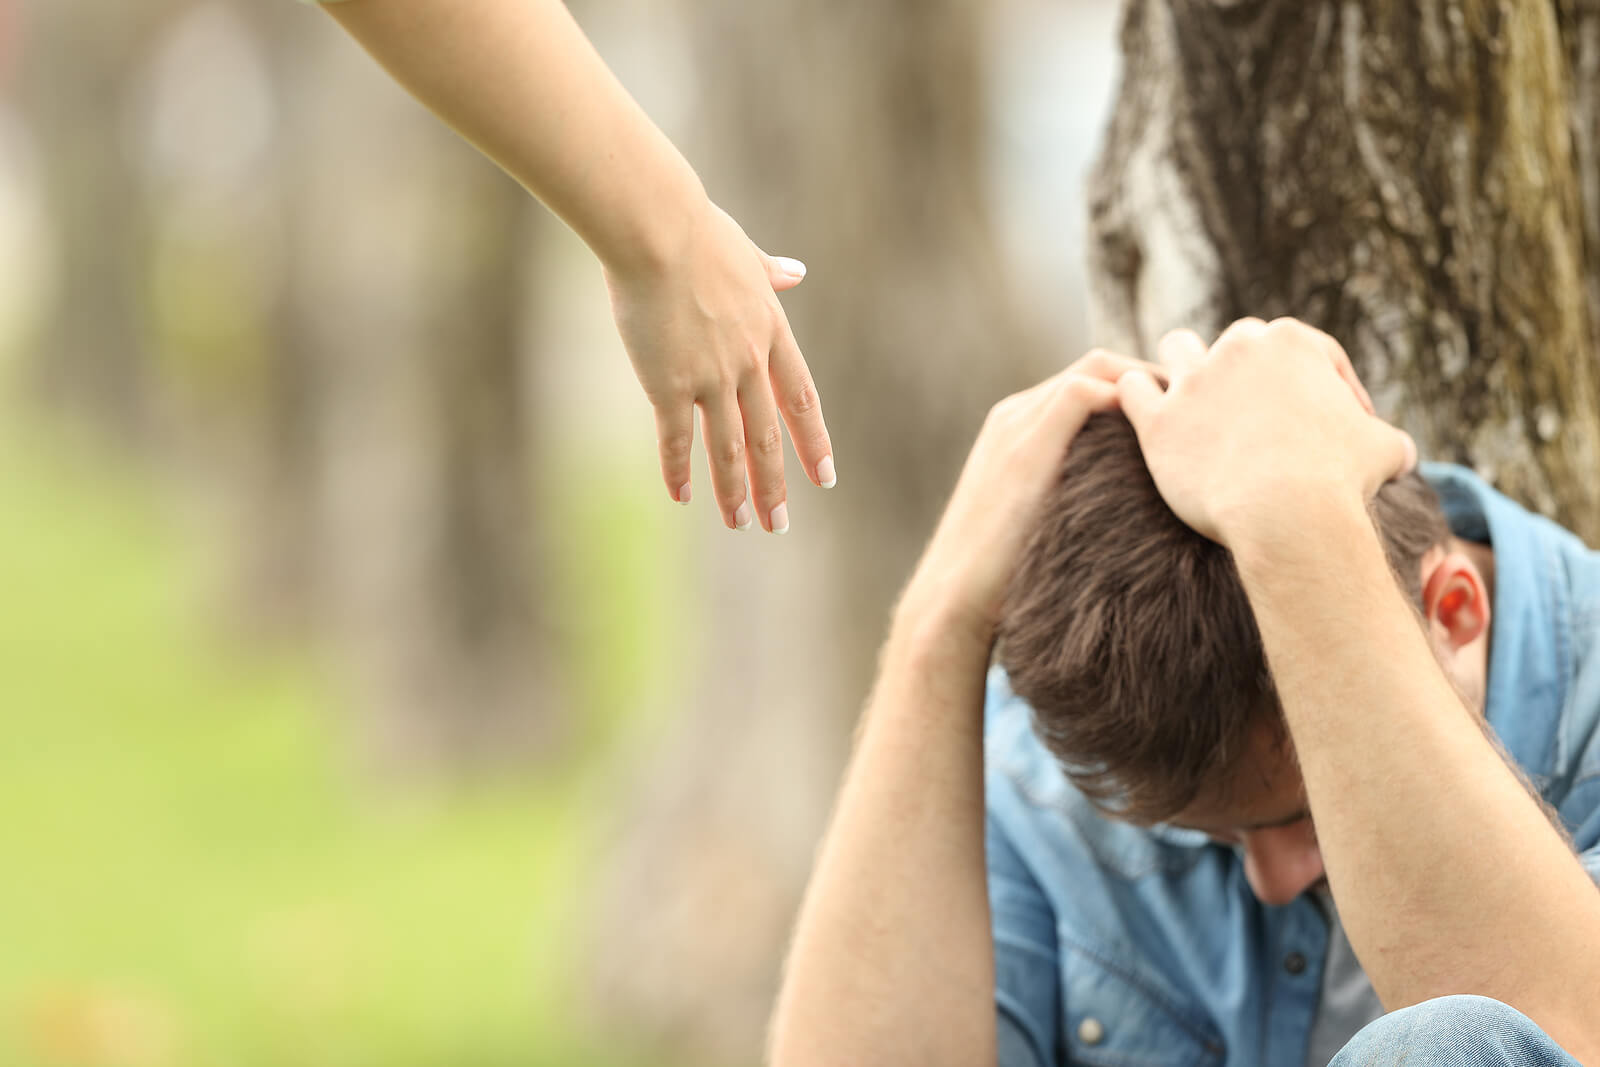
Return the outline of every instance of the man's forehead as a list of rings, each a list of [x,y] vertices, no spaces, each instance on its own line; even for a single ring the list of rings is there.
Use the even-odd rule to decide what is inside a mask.
[[[1283,827],[1304,819],[1309,813],[1297,761],[1289,744],[1277,731],[1264,727],[1254,733],[1249,750],[1239,759],[1230,776],[1205,790],[1181,812],[1168,821],[1173,826],[1222,832],[1250,831]]]

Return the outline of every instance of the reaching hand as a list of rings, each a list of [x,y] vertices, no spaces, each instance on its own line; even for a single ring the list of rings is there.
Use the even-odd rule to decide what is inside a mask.
[[[1364,506],[1382,483],[1416,465],[1416,448],[1409,436],[1374,416],[1370,398],[1357,380],[1344,350],[1327,334],[1292,319],[1243,319],[1231,326],[1206,353],[1193,333],[1181,332],[1163,339],[1163,360],[1173,371],[1166,391],[1146,371],[1132,372],[1119,379],[1118,392],[1123,410],[1137,432],[1147,466],[1167,504],[1189,527],[1231,548],[1239,537],[1294,528],[1308,505],[1332,499]]]
[[[797,261],[766,256],[728,215],[712,205],[692,234],[682,259],[659,271],[626,276],[606,271],[616,322],[638,378],[655,410],[662,474],[670,494],[682,504],[690,501],[693,414],[698,406],[714,491],[726,526],[747,530],[758,518],[764,529],[781,534],[788,530],[780,413],[808,476],[819,486],[832,487],[835,478],[831,447],[814,383],[774,292],[798,285],[805,270]]]

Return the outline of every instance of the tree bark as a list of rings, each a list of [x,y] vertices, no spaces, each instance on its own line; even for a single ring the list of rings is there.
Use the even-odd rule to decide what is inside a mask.
[[[1425,456],[1472,465],[1512,496],[1596,541],[1600,535],[1600,401],[1593,344],[1600,321],[1600,185],[1595,180],[1600,41],[1594,4],[1543,0],[1128,0],[1122,31],[1124,79],[1091,189],[1092,327],[1099,343],[1148,356],[1166,329],[1188,325],[1212,334],[1240,315],[1293,315],[1326,329],[1345,346],[1383,414],[1413,432]]]

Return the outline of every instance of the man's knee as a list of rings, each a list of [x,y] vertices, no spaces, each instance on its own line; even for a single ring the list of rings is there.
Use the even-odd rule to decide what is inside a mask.
[[[1540,1067],[1576,1064],[1544,1032],[1521,1012],[1495,999],[1474,995],[1454,995],[1430,1000],[1387,1014],[1360,1031],[1331,1062],[1330,1067],[1510,1067]]]

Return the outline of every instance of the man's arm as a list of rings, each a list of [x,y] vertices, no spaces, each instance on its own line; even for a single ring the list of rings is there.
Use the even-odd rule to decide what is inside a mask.
[[[1375,489],[1407,463],[1400,434],[1360,411],[1329,365],[1331,339],[1298,323],[1238,323],[1164,392],[1132,375],[1118,389],[1163,498],[1190,526],[1230,547],[1249,595],[1305,781],[1326,869],[1352,944],[1387,1009],[1460,992],[1493,997],[1521,1010],[1578,1059],[1600,1063],[1600,896],[1571,852],[1480,730],[1438,667],[1416,616],[1396,586],[1365,507]]]
[[[1059,375],[996,406],[982,430],[940,525],[897,608],[851,763],[801,911],[772,1027],[770,1061],[779,1066],[857,1064],[971,1067],[996,1060],[995,978],[985,871],[982,736],[984,681],[1003,595],[1045,490],[1058,475],[1067,446],[1091,412],[1114,406],[1116,376],[1140,364],[1105,353],[1092,353]]]
[[[861,723],[857,748],[801,912],[772,1029],[773,1064],[970,1064],[995,1063],[994,967],[985,874],[982,727],[984,680],[990,644],[935,603],[926,609],[908,597],[900,606],[881,660],[879,677]]]
[[[1328,876],[1350,939],[1383,1004],[1390,1009],[1457,992],[1486,995],[1517,1007],[1583,1062],[1600,1062],[1600,895],[1565,842],[1489,742],[1444,676],[1410,607],[1397,587],[1365,509],[1330,500],[1291,529],[1243,531],[1231,544],[1254,611],[1300,763]]]

